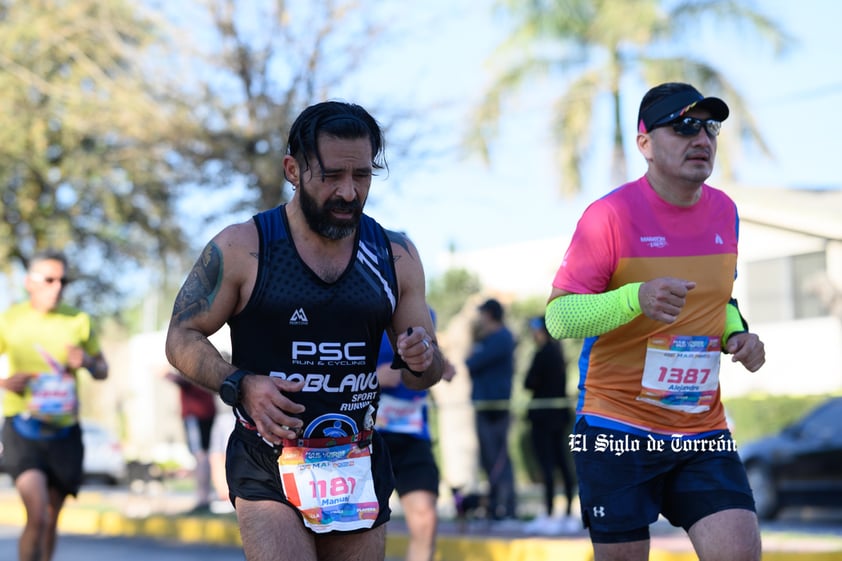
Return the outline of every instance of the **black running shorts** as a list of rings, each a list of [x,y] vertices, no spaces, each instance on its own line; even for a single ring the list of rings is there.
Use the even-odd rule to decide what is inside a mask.
[[[84,448],[79,424],[69,427],[66,435],[52,438],[34,439],[24,438],[13,426],[12,418],[5,418],[2,433],[4,470],[14,479],[27,470],[36,469],[46,474],[49,486],[57,489],[67,495],[76,496],[83,480],[83,462]]]
[[[383,431],[382,436],[388,446],[396,482],[396,488],[399,496],[414,491],[422,490],[431,492],[437,496],[439,484],[439,471],[433,455],[431,441],[407,434],[387,432]]]

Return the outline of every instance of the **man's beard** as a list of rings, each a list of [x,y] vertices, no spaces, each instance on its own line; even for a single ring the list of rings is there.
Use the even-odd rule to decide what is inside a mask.
[[[359,223],[362,212],[362,205],[358,199],[349,202],[342,199],[330,199],[320,208],[314,198],[309,195],[303,184],[299,190],[302,212],[310,228],[319,235],[332,240],[339,240],[347,237],[355,232]],[[336,219],[330,212],[335,209],[354,212],[352,218],[345,220]]]

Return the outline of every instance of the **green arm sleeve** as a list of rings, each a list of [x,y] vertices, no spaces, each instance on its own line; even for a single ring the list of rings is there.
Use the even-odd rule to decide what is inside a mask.
[[[726,305],[726,318],[724,332],[722,338],[722,346],[723,352],[728,340],[733,334],[748,331],[748,324],[742,316],[738,308],[737,301],[732,298]]]
[[[638,296],[639,288],[644,283],[629,283],[617,289],[599,294],[571,294],[558,297],[549,303],[545,312],[545,320],[548,331],[555,338],[583,338],[601,335],[629,322],[642,313]]]

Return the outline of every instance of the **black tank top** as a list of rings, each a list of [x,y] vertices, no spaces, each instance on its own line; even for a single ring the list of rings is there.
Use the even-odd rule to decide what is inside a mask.
[[[320,279],[299,256],[290,235],[284,205],[258,214],[254,218],[259,234],[259,253],[256,283],[249,301],[241,312],[229,320],[232,346],[232,361],[236,366],[258,374],[268,374],[291,380],[305,380],[302,392],[289,394],[290,399],[307,407],[300,416],[304,422],[302,438],[319,438],[349,436],[371,427],[379,398],[380,387],[375,373],[380,342],[385,328],[389,325],[396,306],[398,291],[390,243],[383,228],[370,217],[363,214],[357,232],[354,254],[348,267],[337,281],[329,284]],[[237,413],[253,424],[241,407]]]

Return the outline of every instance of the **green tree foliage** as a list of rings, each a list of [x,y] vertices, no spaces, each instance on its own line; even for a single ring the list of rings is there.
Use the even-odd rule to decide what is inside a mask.
[[[181,157],[195,166],[195,181],[205,189],[230,190],[232,186],[242,187],[242,194],[223,212],[252,211],[274,207],[286,201],[291,192],[286,191],[282,163],[289,127],[303,108],[319,101],[340,97],[337,92],[353,92],[352,82],[381,42],[387,42],[390,12],[370,1],[315,0],[292,2],[273,1],[197,0],[190,9],[179,7],[181,21],[173,22],[184,35],[179,51],[180,65],[191,79],[180,81],[178,97],[190,106],[199,130],[181,149]],[[363,103],[387,129],[402,117],[387,108]],[[406,145],[389,134],[390,149]]]
[[[738,31],[736,39],[744,45],[753,37],[759,37],[779,53],[792,42],[778,25],[746,2],[738,0],[686,0],[674,2],[653,0],[501,0],[500,5],[516,22],[511,34],[493,55],[493,62],[500,69],[475,113],[474,125],[468,139],[469,146],[488,158],[491,140],[496,136],[505,101],[536,81],[546,79],[559,80],[558,95],[553,101],[551,125],[555,140],[563,194],[574,195],[582,189],[582,168],[595,142],[594,134],[612,138],[612,180],[615,185],[627,181],[624,130],[630,130],[636,116],[622,113],[624,84],[644,82],[643,90],[665,81],[691,82],[707,95],[722,95],[733,110],[728,123],[733,139],[752,141],[765,155],[769,153],[744,99],[725,75],[703,57],[704,53],[696,48],[699,33],[715,24],[718,31],[729,29]],[[729,179],[734,173],[727,153],[737,151],[735,144],[728,150],[720,150],[719,170]],[[610,128],[594,128],[599,116],[598,109],[607,99],[611,111]],[[719,148],[728,148],[727,140],[722,140]]]
[[[117,302],[109,297],[131,290],[130,282],[117,282],[127,267],[158,259],[168,251],[181,249],[181,236],[171,214],[173,186],[179,179],[170,157],[170,146],[163,140],[179,120],[178,114],[168,113],[136,62],[143,57],[156,38],[152,20],[138,12],[133,3],[121,0],[27,1],[5,1],[0,8],[0,183],[2,187],[0,234],[0,260],[8,274],[17,264],[23,267],[34,251],[50,247],[66,250],[80,279],[68,292],[96,311],[113,311]]]
[[[354,76],[385,27],[384,19],[377,21],[370,1],[197,0],[171,3],[137,3],[124,0],[0,0],[0,215],[0,257],[5,275],[22,268],[35,251],[51,246],[66,251],[79,280],[67,289],[67,299],[99,314],[115,314],[136,298],[148,306],[149,292],[157,293],[162,308],[207,239],[208,223],[273,207],[285,200],[282,157],[291,120],[308,104],[354,92],[344,84]],[[386,126],[411,115],[390,115],[368,106]],[[377,10],[378,17],[389,19],[395,10]],[[401,140],[393,137],[389,146],[401,148]]]
[[[437,330],[445,330],[450,319],[458,313],[463,307],[467,298],[481,291],[481,284],[477,275],[465,269],[459,268],[446,270],[443,275],[430,281],[427,291],[427,300],[431,307],[435,310],[437,318]]]

